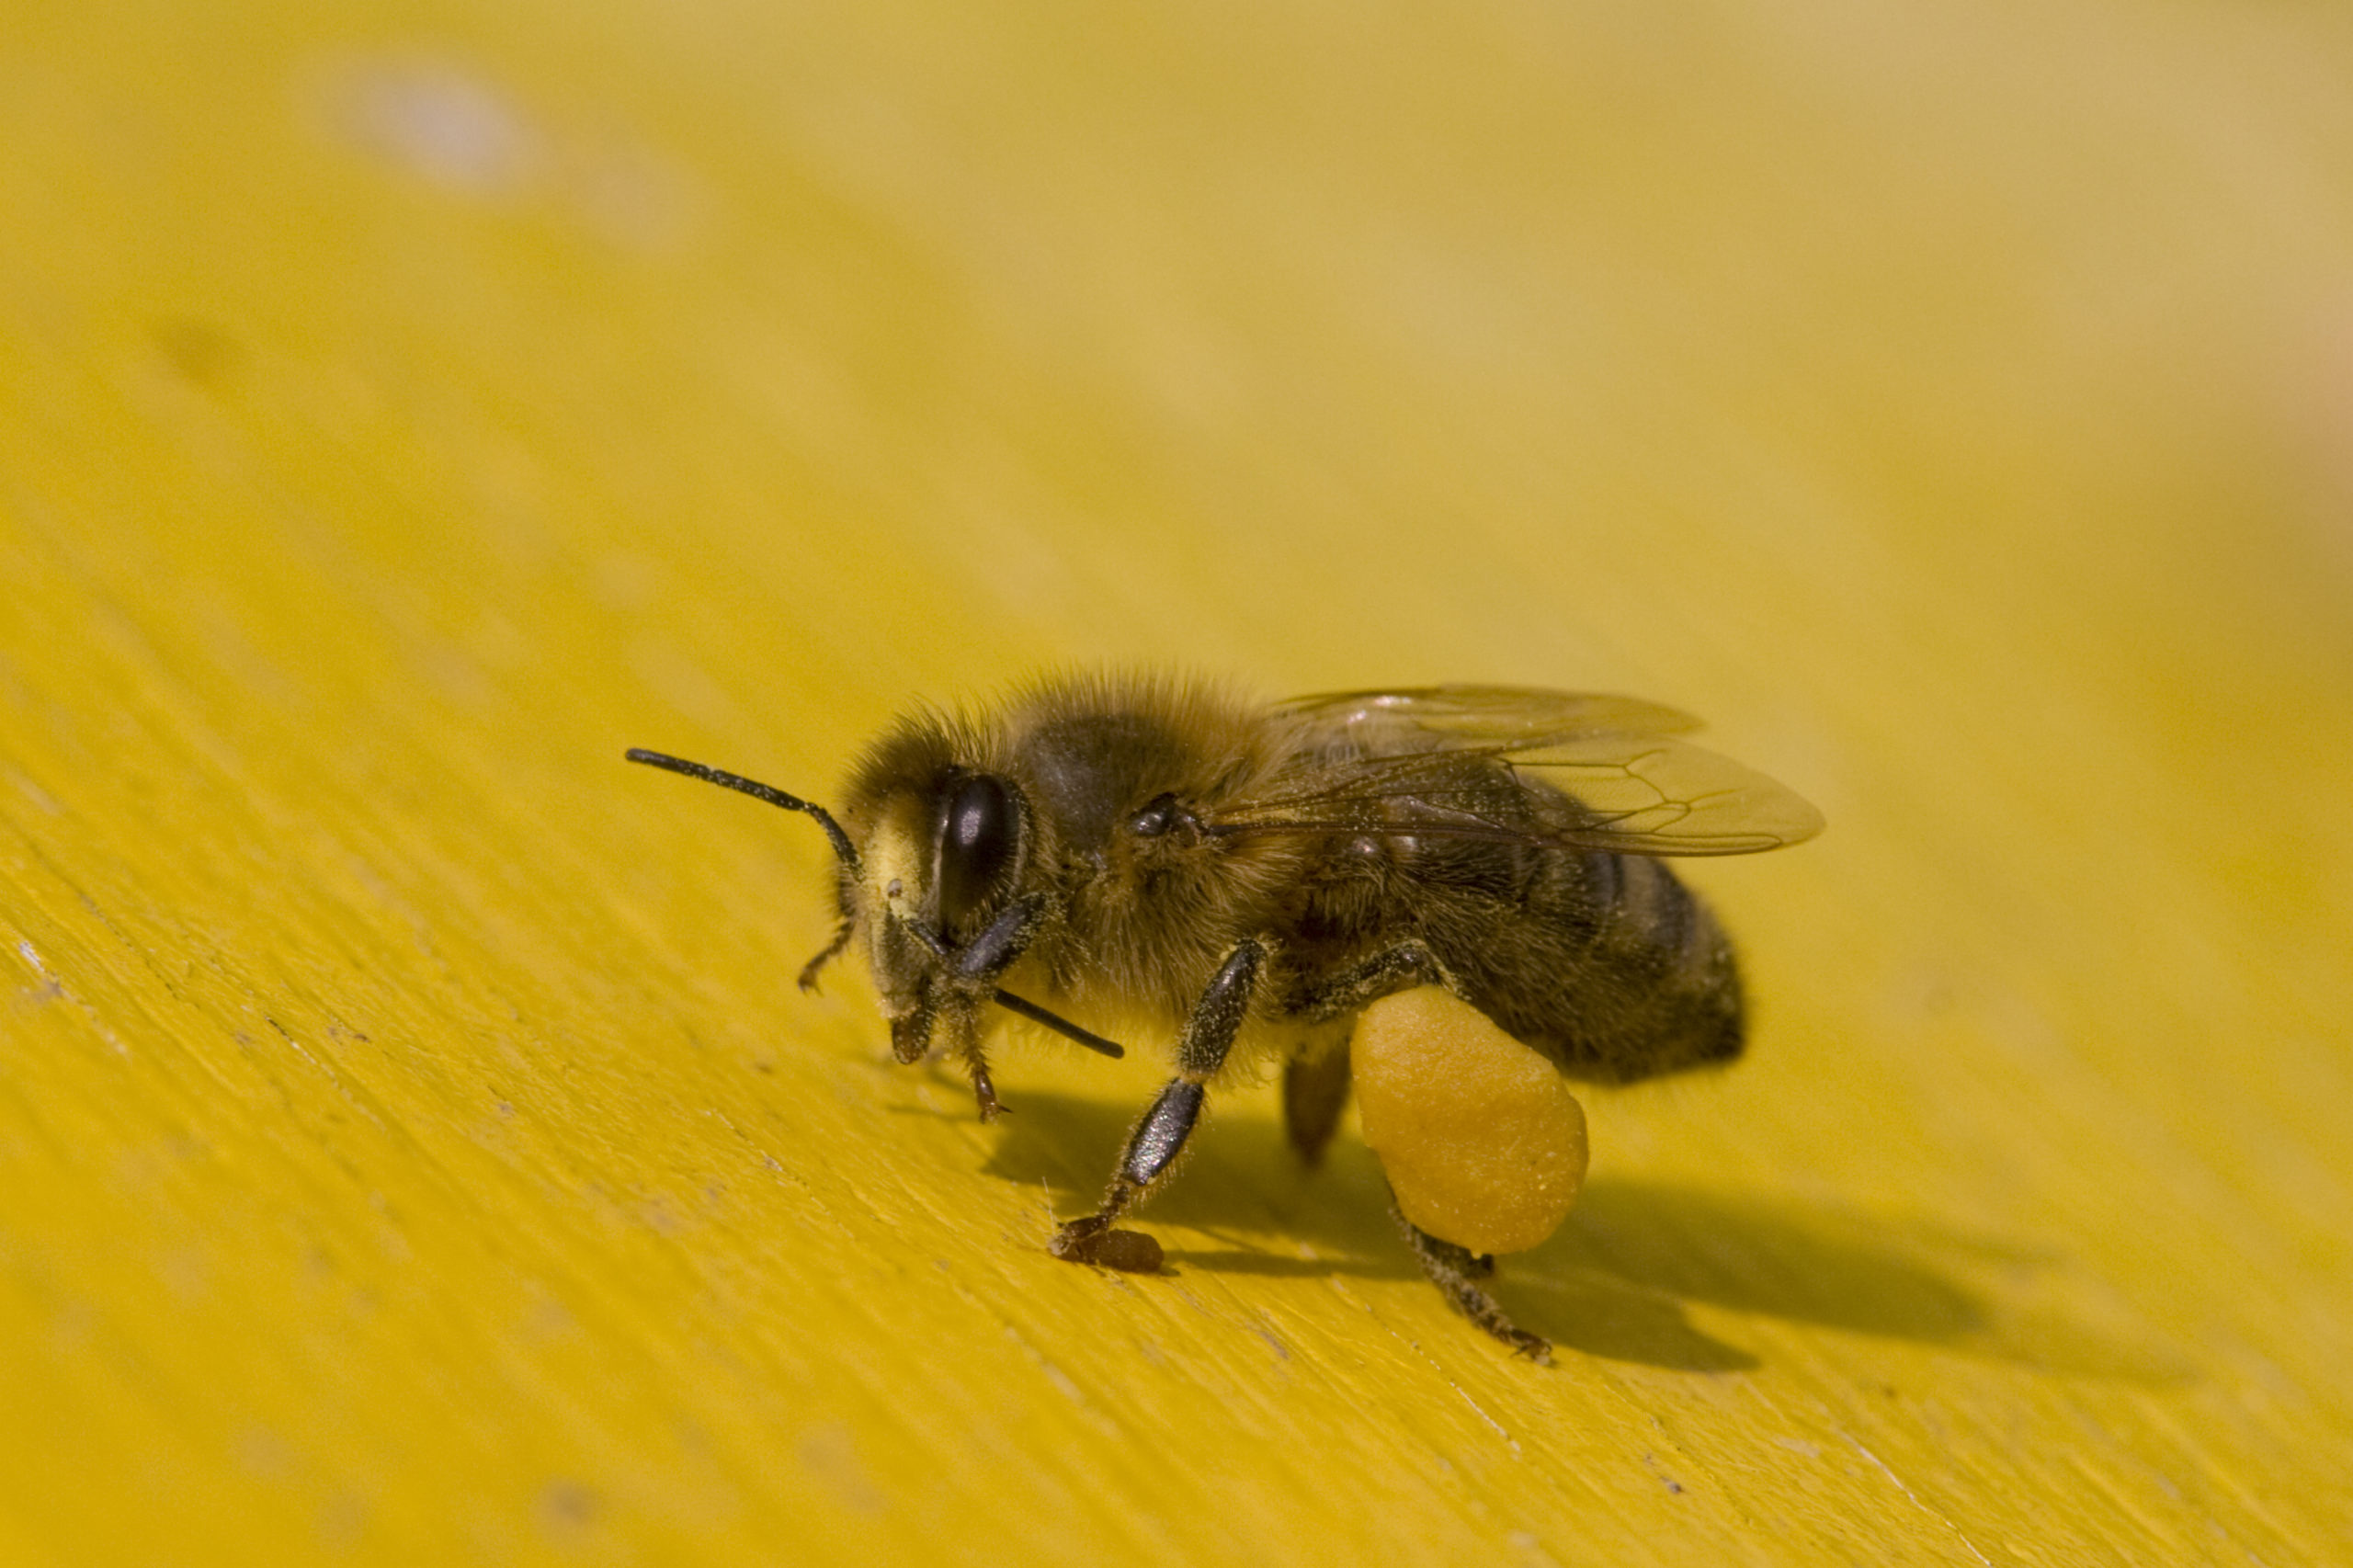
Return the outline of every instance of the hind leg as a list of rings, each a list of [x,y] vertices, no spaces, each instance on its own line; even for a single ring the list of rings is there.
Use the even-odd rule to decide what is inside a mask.
[[[1540,1336],[1518,1328],[1479,1282],[1494,1277],[1494,1258],[1472,1254],[1468,1249],[1427,1233],[1407,1220],[1392,1197],[1391,1213],[1412,1248],[1424,1273],[1457,1311],[1498,1340],[1541,1366],[1551,1364],[1551,1345]]]

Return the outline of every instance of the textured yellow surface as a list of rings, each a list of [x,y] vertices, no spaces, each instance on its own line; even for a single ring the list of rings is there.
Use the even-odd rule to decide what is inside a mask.
[[[1667,1562],[2333,1562],[2353,1553],[2353,30],[2322,7],[1174,7],[7,4],[0,39],[0,1557],[27,1562],[580,1561]],[[1285,1153],[1270,1090],[1227,1097],[1180,1183],[1147,1213],[1172,1272],[1115,1278],[1047,1258],[1049,1221],[1090,1204],[1151,1072],[1037,1048],[999,1073],[1012,1117],[983,1130],[952,1074],[894,1068],[859,983],[802,998],[789,977],[826,934],[824,844],[805,823],[621,765],[624,745],[659,745],[819,794],[892,710],[1071,658],[1187,659],[1277,690],[1465,677],[1628,690],[1709,716],[1711,742],[1812,795],[1833,824],[1817,844],[1695,872],[1744,941],[1758,1016],[1753,1059],[1725,1076],[1593,1097],[1593,1178],[1571,1221],[1499,1288],[1560,1360],[1534,1369],[1451,1318],[1404,1257],[1352,1131],[1312,1179]]]

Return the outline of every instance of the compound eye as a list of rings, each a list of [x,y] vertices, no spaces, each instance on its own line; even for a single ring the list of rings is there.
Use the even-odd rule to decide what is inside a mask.
[[[1014,855],[1018,818],[1007,786],[995,777],[981,774],[963,778],[946,800],[940,828],[937,880],[938,918],[942,928],[959,925],[979,908],[997,887]]]

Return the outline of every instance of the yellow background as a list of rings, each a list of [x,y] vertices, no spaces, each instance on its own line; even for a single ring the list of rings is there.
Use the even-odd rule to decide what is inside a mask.
[[[2328,1562],[2352,1554],[2353,1106],[2353,26],[2327,8],[2232,5],[1122,6],[5,4],[0,65],[0,1558],[28,1562]],[[1696,870],[1745,944],[1757,1017],[1753,1059],[1725,1076],[1593,1097],[1593,1184],[1563,1233],[1506,1270],[1503,1299],[1561,1349],[1549,1372],[1504,1357],[1415,1277],[1352,1132],[1312,1179],[1283,1151],[1270,1089],[1226,1096],[1181,1183],[1148,1212],[1172,1272],[1111,1278],[1045,1256],[1049,1219],[1089,1205],[1152,1071],[1038,1049],[1002,1066],[1007,1120],[983,1130],[952,1073],[894,1068],[861,983],[801,997],[789,979],[826,934],[824,845],[809,824],[620,763],[627,744],[669,748],[819,795],[900,706],[1099,658],[1185,661],[1279,691],[1456,677],[1631,691],[1706,714],[1713,743],[1816,799],[1833,826],[1802,850]]]

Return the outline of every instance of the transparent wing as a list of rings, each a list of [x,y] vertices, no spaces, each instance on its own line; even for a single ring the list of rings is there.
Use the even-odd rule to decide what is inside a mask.
[[[1677,710],[1633,699],[1507,687],[1444,687],[1401,692],[1339,693],[1298,699],[1281,708],[1312,728],[1300,765],[1249,799],[1219,812],[1208,825],[1214,834],[1330,834],[1467,838],[1657,856],[1700,856],[1753,853],[1802,841],[1823,827],[1821,813],[1790,790],[1737,762],[1665,733],[1697,722]]]
[[[1773,779],[1717,753],[1668,736],[1605,733],[1506,757],[1516,772],[1532,773],[1574,800],[1593,820],[1563,834],[1565,842],[1621,852],[1690,856],[1753,853],[1802,841],[1821,832],[1824,819],[1812,804]]]
[[[1699,728],[1699,721],[1676,709],[1627,697],[1502,686],[1459,684],[1390,691],[1370,690],[1314,694],[1279,703],[1278,711],[1318,723],[1348,726],[1409,725],[1427,733],[1471,744],[1526,743],[1604,732],[1673,734]]]

